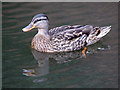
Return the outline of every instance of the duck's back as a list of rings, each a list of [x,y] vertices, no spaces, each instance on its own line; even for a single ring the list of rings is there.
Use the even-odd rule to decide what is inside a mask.
[[[85,46],[87,37],[93,28],[93,26],[87,25],[76,25],[72,26],[68,25],[64,25],[66,26],[57,27],[53,29],[49,30],[49,34],[51,37],[51,42],[54,50],[57,51],[71,51],[78,50]]]

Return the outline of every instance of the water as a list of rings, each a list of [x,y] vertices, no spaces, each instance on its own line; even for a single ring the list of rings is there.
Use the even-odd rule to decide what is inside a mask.
[[[2,75],[3,75],[2,80],[3,80],[2,84],[3,88],[26,88],[24,87],[31,88],[72,88],[114,88],[118,87],[118,37],[117,12],[118,12],[117,7],[117,3],[51,3],[41,3],[3,3],[3,27],[2,34],[3,46],[2,44],[3,50],[3,58],[2,62],[3,66],[2,65],[3,70]],[[87,58],[86,59],[82,56],[81,51],[77,51],[64,53],[55,53],[51,54],[45,53],[41,53],[31,49],[30,44],[32,39],[37,32],[37,30],[35,29],[31,31],[26,33],[22,32],[22,28],[23,28],[31,21],[32,17],[39,13],[45,13],[49,17],[50,21],[50,28],[56,27],[62,25],[67,25],[82,24],[80,25],[88,24],[96,26],[112,25],[112,30],[105,37],[95,44],[88,47],[86,54]]]

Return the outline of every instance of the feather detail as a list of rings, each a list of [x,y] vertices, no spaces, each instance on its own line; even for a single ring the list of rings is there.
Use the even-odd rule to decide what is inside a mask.
[[[35,15],[29,25],[22,29],[25,32],[29,31],[34,28],[37,28],[38,30],[38,32],[33,39],[31,45],[31,47],[38,51],[43,52],[59,52],[68,51],[79,50],[84,47],[95,43],[101,39],[104,36],[111,30],[111,26],[98,27],[94,27],[91,25],[66,25],[58,27],[48,30],[49,26],[49,21],[48,17],[44,14],[39,14]]]

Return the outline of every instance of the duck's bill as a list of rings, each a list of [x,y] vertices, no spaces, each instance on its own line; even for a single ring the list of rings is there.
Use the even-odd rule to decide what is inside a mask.
[[[34,26],[36,25],[30,24],[21,30],[25,31],[23,32],[26,32],[31,30],[36,27]]]

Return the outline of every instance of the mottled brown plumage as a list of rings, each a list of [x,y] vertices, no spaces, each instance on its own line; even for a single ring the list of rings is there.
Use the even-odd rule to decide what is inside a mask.
[[[30,30],[34,28],[38,28],[38,32],[34,37],[31,44],[31,47],[38,51],[43,52],[57,52],[70,51],[79,50],[84,47],[95,43],[100,40],[100,38],[104,36],[110,31],[111,27],[112,26],[98,27],[94,27],[91,25],[66,25],[58,27],[48,30],[48,25],[49,27],[48,21],[48,17],[46,15],[42,14],[39,14],[35,16],[32,21],[28,26],[23,29],[25,32]]]

